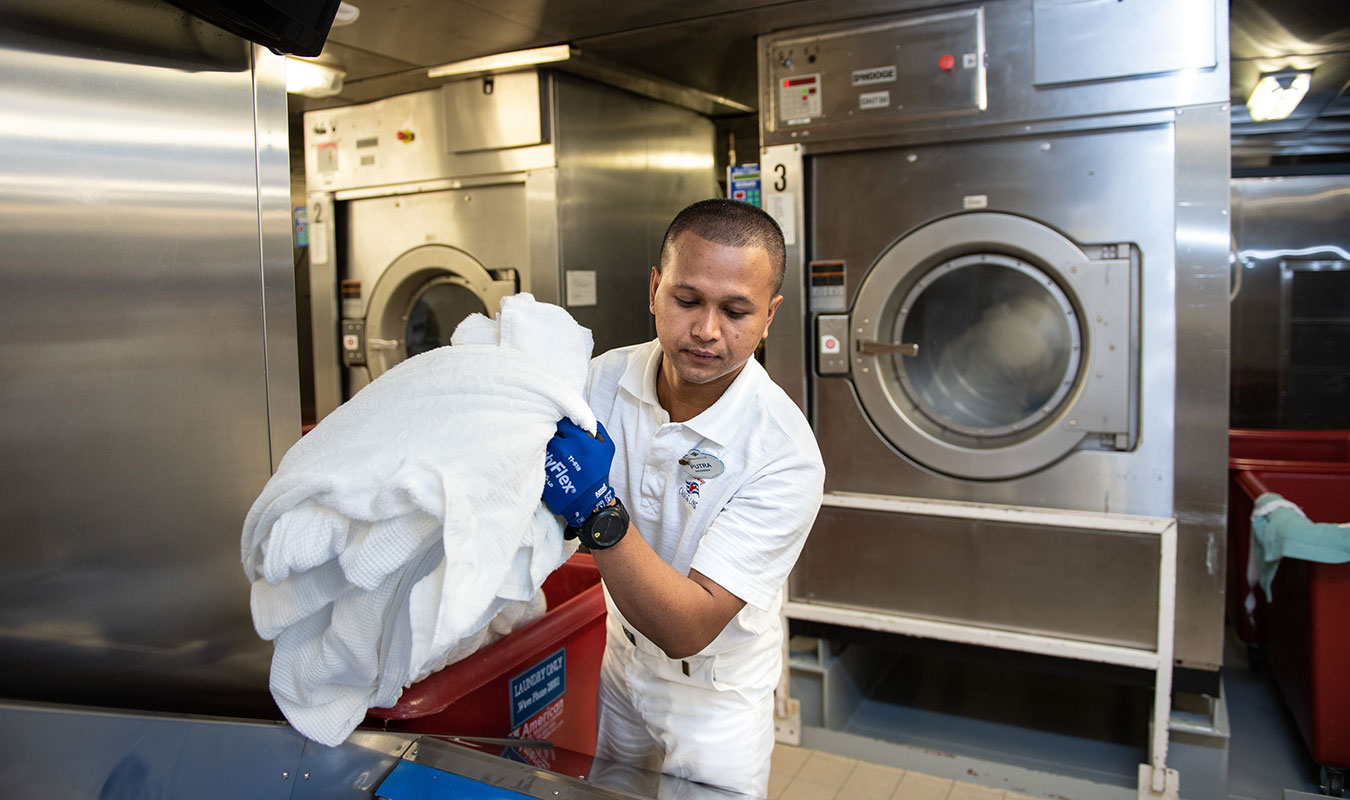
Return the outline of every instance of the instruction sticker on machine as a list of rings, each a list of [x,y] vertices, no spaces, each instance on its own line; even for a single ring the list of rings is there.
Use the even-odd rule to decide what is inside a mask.
[[[510,728],[515,729],[538,714],[566,692],[565,659],[565,648],[562,648],[509,680]]]

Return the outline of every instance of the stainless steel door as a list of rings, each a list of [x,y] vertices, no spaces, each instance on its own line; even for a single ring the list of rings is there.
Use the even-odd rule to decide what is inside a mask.
[[[300,430],[289,206],[283,59],[163,3],[114,2],[7,3],[0,31],[0,104],[11,124],[0,126],[0,240],[0,370],[1,529],[7,534],[0,566],[0,682],[7,697],[231,715],[276,713],[266,689],[271,646],[257,637],[249,617],[249,588],[239,563],[240,520]]]

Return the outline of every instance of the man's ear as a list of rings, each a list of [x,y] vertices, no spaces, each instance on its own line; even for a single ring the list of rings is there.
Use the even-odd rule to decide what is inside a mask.
[[[770,301],[768,313],[761,339],[766,338],[770,327],[774,318],[777,309],[783,300],[783,295],[779,294]]]
[[[655,314],[655,299],[661,276],[660,270],[660,266],[652,266],[649,281],[649,312]]]

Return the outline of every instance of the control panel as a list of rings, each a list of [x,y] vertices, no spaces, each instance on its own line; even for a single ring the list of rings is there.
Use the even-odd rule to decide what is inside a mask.
[[[767,112],[761,115],[765,145],[791,142],[809,136],[812,141],[839,135],[858,135],[885,123],[978,113],[986,109],[986,62],[983,7],[944,12],[894,16],[859,24],[814,27],[761,39],[761,99]]]
[[[809,264],[809,308],[814,311],[843,311],[847,309],[846,286],[846,266],[843,260],[815,260]]]
[[[841,375],[849,372],[849,354],[848,341],[849,321],[846,315],[822,315],[817,318],[816,350],[818,372],[822,375]]]

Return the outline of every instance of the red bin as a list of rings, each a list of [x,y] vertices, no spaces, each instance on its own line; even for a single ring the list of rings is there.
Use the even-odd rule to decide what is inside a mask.
[[[590,554],[575,554],[546,579],[543,585],[548,610],[543,617],[406,689],[394,707],[370,709],[368,722],[395,730],[454,736],[546,740],[564,752],[594,756],[596,736],[596,693],[605,640],[605,606],[598,570]],[[534,761],[549,750],[524,750],[522,760]]]
[[[1350,619],[1350,563],[1329,564],[1284,557],[1280,562],[1272,588],[1273,601],[1267,607],[1268,657],[1270,668],[1282,695],[1296,721],[1314,760],[1324,767],[1350,768],[1350,658],[1350,639],[1344,631],[1345,620]],[[1350,473],[1321,474],[1304,472],[1243,471],[1237,480],[1248,505],[1265,492],[1275,492],[1299,506],[1312,522],[1350,522]]]
[[[1250,551],[1250,520],[1252,498],[1247,496],[1236,481],[1241,471],[1290,472],[1325,474],[1344,472],[1350,474],[1350,430],[1303,430],[1229,429],[1229,489],[1226,606],[1227,616],[1240,641],[1252,645],[1264,645],[1267,640],[1264,599],[1258,587],[1248,578],[1247,567]]]

